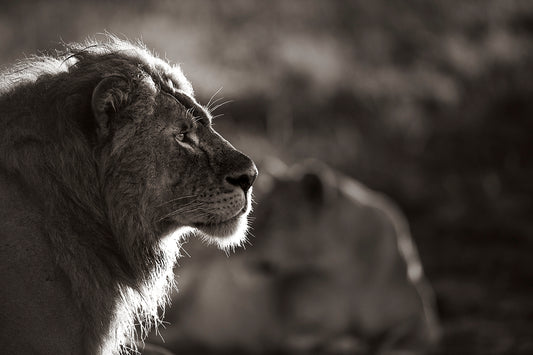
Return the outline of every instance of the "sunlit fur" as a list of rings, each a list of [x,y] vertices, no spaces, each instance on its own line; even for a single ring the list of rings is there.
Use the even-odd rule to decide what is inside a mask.
[[[34,55],[20,61],[11,67],[2,72],[3,79],[0,83],[0,93],[11,90],[17,85],[22,83],[33,82],[44,75],[54,75],[68,72],[70,68],[77,63],[84,53],[91,54],[104,55],[112,53],[117,53],[134,58],[138,58],[152,70],[162,72],[166,78],[165,85],[174,85],[178,82],[177,89],[181,90],[191,96],[195,94],[191,84],[186,78],[178,65],[172,65],[155,56],[147,49],[143,43],[139,41],[135,43],[124,40],[112,35],[106,35],[103,42],[95,39],[89,39],[83,43],[65,44],[66,50],[62,53],[50,56],[44,55]]]
[[[187,204],[179,206],[179,199],[190,188],[200,192],[207,182],[206,171],[193,170],[197,160],[178,159],[173,156],[184,156],[173,143],[151,137],[159,132],[152,122],[142,122],[147,118],[163,120],[154,116],[158,112],[154,105],[164,102],[172,106],[172,113],[186,120],[192,120],[193,109],[199,110],[210,125],[210,114],[194,100],[192,87],[179,68],[157,58],[139,43],[135,44],[107,35],[103,42],[89,41],[83,44],[68,45],[65,51],[51,56],[29,57],[2,74],[0,89],[0,182],[9,181],[0,190],[28,193],[24,202],[29,207],[8,211],[14,215],[30,215],[25,222],[38,239],[47,246],[33,252],[52,257],[54,264],[46,266],[65,274],[67,282],[56,286],[73,295],[71,301],[80,312],[74,319],[81,324],[84,352],[90,354],[111,354],[128,351],[134,344],[136,324],[140,326],[142,340],[150,327],[160,322],[158,311],[165,304],[174,279],[172,270],[179,253],[182,237],[196,232],[188,223],[197,222],[211,222],[213,217],[205,213],[197,216],[190,212],[187,220]],[[91,96],[97,84],[112,75],[125,78],[124,89],[118,87],[102,98],[122,121],[98,126],[91,110]],[[203,127],[205,138],[209,133],[217,147],[210,148],[204,141],[204,151],[220,155],[207,158],[209,165],[223,158],[234,166],[236,157],[253,165],[251,161],[214,133]],[[240,245],[245,239],[247,223],[245,213],[235,228],[219,229],[216,234],[203,237],[225,249]],[[9,231],[22,228],[19,220],[0,221],[0,238],[3,232],[13,239]],[[179,196],[166,196],[174,190],[159,184],[172,182],[173,175],[179,174]],[[182,97],[190,107],[181,108],[180,102],[162,98],[161,92]],[[57,342],[42,329],[44,335],[39,340],[52,346]],[[166,206],[162,211],[155,208],[172,199],[178,201],[176,206]],[[63,337],[62,342],[74,346],[78,340]],[[156,159],[167,159],[162,162],[146,156],[160,149]],[[0,260],[0,268],[19,260]],[[160,166],[173,168],[171,172],[165,175]],[[162,221],[161,214],[173,217]],[[172,154],[161,149],[173,149]],[[111,139],[108,131],[115,130]],[[190,222],[194,216],[201,220]]]
[[[238,223],[235,227],[225,230],[219,231],[221,237],[214,237],[204,233],[198,231],[200,234],[203,241],[208,244],[215,244],[219,248],[223,250],[227,253],[231,250],[244,245],[248,242],[247,235],[249,228],[249,220],[246,218],[248,214],[247,214],[239,219]],[[251,211],[251,202],[252,201],[248,200],[248,211]]]

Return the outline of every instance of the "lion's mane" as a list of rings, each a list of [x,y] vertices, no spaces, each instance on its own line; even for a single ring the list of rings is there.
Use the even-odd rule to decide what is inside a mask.
[[[120,74],[138,81],[149,79],[159,87],[171,86],[191,96],[194,92],[178,66],[172,66],[154,56],[141,45],[108,37],[105,43],[89,42],[82,45],[69,45],[64,52],[28,58],[2,74],[0,90],[0,171],[7,190],[18,190],[30,207],[23,203],[11,207],[12,215],[28,216],[26,223],[44,236],[52,252],[51,257],[65,276],[82,319],[84,344],[87,353],[111,353],[127,350],[137,324],[143,324],[142,333],[159,322],[158,308],[164,304],[173,280],[172,268],[179,253],[179,238],[170,236],[162,239],[138,213],[118,206],[111,217],[105,207],[104,187],[95,182],[106,180],[96,177],[93,141],[95,128],[91,110],[91,92],[97,83],[108,75]],[[128,109],[150,113],[153,93],[147,90],[134,93],[137,104]],[[144,165],[140,157],[138,161],[128,161],[127,171],[133,174]],[[137,77],[140,67],[145,77]]]

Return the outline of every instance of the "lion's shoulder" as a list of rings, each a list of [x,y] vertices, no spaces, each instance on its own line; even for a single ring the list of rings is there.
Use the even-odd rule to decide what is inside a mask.
[[[26,191],[11,177],[0,171],[0,195],[1,199],[0,212],[0,284],[2,288],[0,295],[0,314],[2,314],[2,325],[9,324],[9,327],[3,327],[0,333],[0,342],[4,353],[29,353],[39,349],[47,353],[74,353],[83,346],[74,339],[81,339],[82,325],[80,319],[75,316],[77,306],[71,297],[66,277],[55,263],[55,256],[49,248],[49,241],[45,238],[42,227],[42,218],[38,209],[32,204]],[[53,334],[63,334],[56,342],[44,344],[40,342]],[[25,332],[19,332],[23,327]]]

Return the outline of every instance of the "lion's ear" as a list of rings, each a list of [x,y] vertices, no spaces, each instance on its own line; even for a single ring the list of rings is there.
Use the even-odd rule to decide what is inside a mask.
[[[106,77],[100,81],[93,91],[91,104],[93,113],[99,130],[102,135],[106,135],[109,131],[110,121],[115,114],[119,112],[122,107],[127,103],[130,90],[130,86],[127,80],[122,76],[115,75]]]

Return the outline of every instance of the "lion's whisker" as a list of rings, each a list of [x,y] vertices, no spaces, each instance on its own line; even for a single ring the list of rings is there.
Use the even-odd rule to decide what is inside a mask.
[[[212,116],[212,118],[213,120],[217,118],[219,118],[225,115],[222,113],[220,114],[219,114]]]
[[[188,196],[183,196],[169,200],[158,205],[155,207],[160,207],[167,204],[181,200],[189,198],[194,198],[198,196],[199,195],[186,195]]]
[[[229,100],[225,101],[217,105],[210,110],[212,112],[214,112],[219,108],[225,105],[234,101],[235,100]]]
[[[169,213],[164,215],[156,221],[159,222],[169,217],[171,217],[184,211],[188,211],[188,209],[183,208],[179,208],[181,209],[175,210]]]
[[[209,110],[209,107],[214,97],[221,91],[223,87],[220,87],[219,89],[215,91],[215,92],[210,98],[207,104],[206,105],[206,106]]]
[[[210,111],[211,107],[212,107],[225,98],[226,97],[220,97],[218,98],[212,102],[211,102],[210,106],[207,106],[207,107]]]
[[[216,105],[221,102],[226,98],[222,96],[214,100],[211,104],[209,108],[210,111],[212,111],[212,108],[216,106]]]
[[[179,208],[165,215],[158,220],[158,222],[159,222],[169,217],[174,216],[185,211],[189,213],[193,212],[204,207],[204,204],[200,204],[195,207],[191,208],[191,204],[193,207],[194,205],[191,201],[191,203],[183,205]]]
[[[186,254],[190,259],[191,255],[186,251],[186,249],[182,247],[181,250],[184,254]]]

